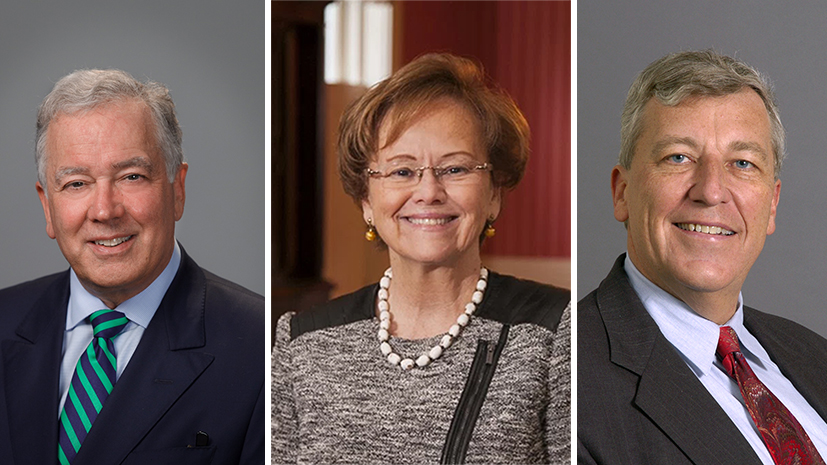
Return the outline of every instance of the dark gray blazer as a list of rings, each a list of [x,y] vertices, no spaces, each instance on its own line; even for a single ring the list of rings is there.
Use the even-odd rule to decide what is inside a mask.
[[[631,286],[623,267],[625,255],[621,255],[607,277],[598,288],[580,301],[577,308],[577,394],[578,464],[761,464],[746,440],[660,331]],[[785,319],[744,307],[744,324],[766,350],[772,359],[822,418],[827,418],[827,340],[802,326]]]

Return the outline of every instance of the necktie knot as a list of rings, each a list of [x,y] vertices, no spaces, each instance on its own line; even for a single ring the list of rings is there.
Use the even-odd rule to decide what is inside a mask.
[[[717,355],[721,358],[721,363],[729,376],[735,378],[736,375],[735,370],[736,357],[741,353],[740,348],[735,330],[728,326],[722,326],[720,329],[719,339],[716,351]]]
[[[740,352],[740,348],[737,336],[733,328],[726,326],[722,326],[720,329],[719,339],[716,352],[723,358],[734,352]]]
[[[95,312],[90,315],[90,322],[93,328],[94,338],[101,338],[110,339],[118,335],[124,328],[129,321],[123,313],[109,309],[104,309]]]

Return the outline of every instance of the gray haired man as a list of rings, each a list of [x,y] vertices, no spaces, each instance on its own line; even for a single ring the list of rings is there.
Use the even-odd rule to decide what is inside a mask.
[[[615,219],[627,225],[627,254],[621,255],[602,285],[578,303],[578,462],[583,463],[629,464],[820,463],[827,452],[827,392],[823,388],[827,370],[827,340],[797,324],[744,306],[740,290],[767,237],[774,232],[781,184],[779,174],[784,155],[784,132],[768,81],[748,65],[709,50],[671,54],[647,66],[631,86],[621,118],[621,159],[610,175]]]
[[[161,83],[142,83],[119,70],[82,70],[61,78],[39,108],[36,137],[37,191],[43,207],[48,237],[55,239],[71,269],[0,291],[0,463],[35,464],[264,463],[264,298],[201,269],[175,239],[175,224],[184,213],[186,169],[181,147],[181,131],[168,90]]]

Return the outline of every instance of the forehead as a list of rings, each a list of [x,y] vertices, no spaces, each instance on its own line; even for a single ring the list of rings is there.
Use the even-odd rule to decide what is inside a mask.
[[[142,102],[127,101],[109,103],[86,110],[73,113],[59,113],[51,122],[46,133],[47,165],[72,160],[77,161],[116,156],[118,154],[139,151],[149,154],[154,153],[155,142],[149,110]]]
[[[422,105],[394,107],[385,117],[379,127],[378,136],[378,151],[380,152],[394,145],[426,144],[428,142],[446,145],[461,141],[476,144],[480,142],[479,122],[474,113],[469,110],[466,105],[452,98],[441,98]],[[426,140],[422,136],[433,136]]]
[[[721,96],[690,96],[673,106],[664,105],[655,98],[650,99],[643,108],[641,131],[635,153],[649,151],[663,145],[671,140],[697,144],[701,146],[711,143],[726,144],[738,142],[735,146],[750,146],[759,147],[768,157],[772,157],[771,136],[771,127],[767,111],[759,95],[751,89],[745,89],[732,94]]]

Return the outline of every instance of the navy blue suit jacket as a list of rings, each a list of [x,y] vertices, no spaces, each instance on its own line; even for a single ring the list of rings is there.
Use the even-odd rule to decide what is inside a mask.
[[[264,302],[262,297],[203,270],[182,249],[182,261],[179,269],[129,363],[116,384],[72,464],[207,464],[264,463],[264,375],[265,371]],[[0,291],[0,464],[57,464],[59,383],[59,373],[69,291],[69,275],[67,271]],[[195,448],[196,434],[199,430],[208,434],[209,444]]]

